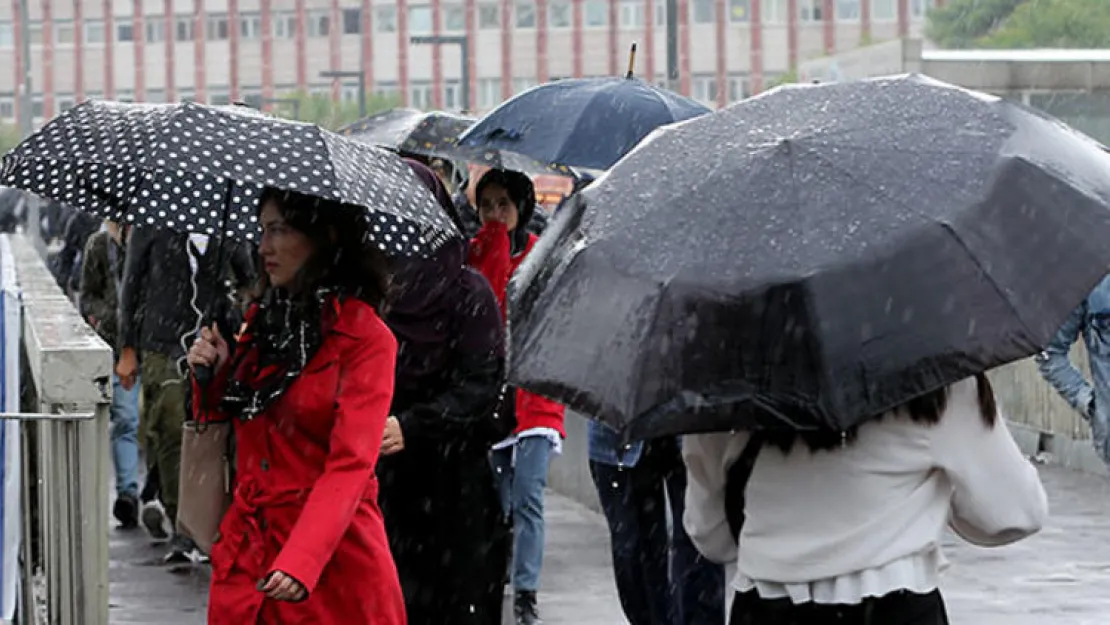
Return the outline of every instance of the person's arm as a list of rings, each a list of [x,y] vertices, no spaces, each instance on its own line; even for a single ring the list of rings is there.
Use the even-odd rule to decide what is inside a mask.
[[[107,297],[111,276],[109,267],[107,249],[104,243],[106,237],[94,236],[88,240],[85,250],[80,282],[80,293],[79,302],[82,316],[97,329],[103,328],[110,331],[115,324],[117,310],[117,302]]]
[[[118,321],[119,331],[119,348],[137,350],[140,342],[139,334],[141,309],[144,300],[143,292],[151,259],[151,252],[157,233],[153,228],[133,228],[128,238],[124,264],[123,277],[120,284]]]
[[[502,309],[504,309],[507,288],[512,272],[510,242],[506,226],[499,222],[489,222],[482,227],[471,243],[469,251],[469,264],[486,278]]]
[[[1089,420],[1093,414],[1094,391],[1092,386],[1070,359],[1070,350],[1081,334],[1087,313],[1086,302],[1072,312],[1042,353],[1035,359],[1042,376],[1061,396],[1073,408]]]
[[[698,551],[707,559],[718,564],[731,564],[738,558],[737,543],[729,526],[725,503],[728,469],[740,456],[749,437],[748,432],[736,433],[717,433],[686,435],[682,438],[681,451],[687,474],[687,485],[685,497],[684,527]]]
[[[951,502],[950,526],[964,540],[980,546],[999,546],[1015,542],[1039,531],[1045,522],[1048,512],[1047,497],[1036,469],[1023,455],[1011,435],[1001,414],[992,428],[987,426],[980,413],[976,380],[963,381],[949,387],[948,405],[939,423],[931,428],[931,448],[936,465],[944,471],[953,487]]]
[[[347,531],[374,472],[392,399],[397,345],[391,334],[382,326],[341,359],[334,421],[329,440],[329,451],[323,472],[313,486],[305,504],[284,545],[271,566],[271,572],[280,571],[300,582],[308,593],[312,593],[326,564],[330,561],[341,539]]]

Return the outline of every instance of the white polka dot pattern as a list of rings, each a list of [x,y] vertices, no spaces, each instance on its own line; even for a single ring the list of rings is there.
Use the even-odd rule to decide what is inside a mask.
[[[427,254],[452,237],[461,236],[442,209],[405,162],[391,152],[356,142],[311,125],[272,118],[248,107],[221,107],[196,104],[138,104],[89,101],[65,112],[5,156],[0,164],[0,184],[17,187],[102,217],[144,225],[213,235],[219,232],[226,216],[226,234],[250,240],[260,235],[256,214],[258,198],[265,187],[293,191],[335,202],[337,211],[363,209],[375,242],[389,255]]]

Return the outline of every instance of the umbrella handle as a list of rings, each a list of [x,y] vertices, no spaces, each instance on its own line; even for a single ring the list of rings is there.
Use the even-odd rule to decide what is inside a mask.
[[[631,46],[629,60],[628,70],[626,76],[627,79],[632,79],[634,76],[634,66],[637,49],[637,44],[632,42]]]

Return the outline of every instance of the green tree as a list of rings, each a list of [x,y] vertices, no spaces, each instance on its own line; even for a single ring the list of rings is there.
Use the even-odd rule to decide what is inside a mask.
[[[944,6],[931,10],[928,15],[926,34],[928,38],[943,48],[969,48],[976,47],[976,42],[996,29],[1021,5],[1025,3],[1032,5],[1040,4],[1039,0],[953,0]]]
[[[1000,27],[978,41],[980,47],[1009,49],[1020,48],[1110,48],[1110,4],[1105,0],[1029,0],[1011,14]]]
[[[16,126],[2,123],[0,123],[0,154],[6,153],[18,145],[20,141],[20,132]]]
[[[359,119],[360,115],[359,107],[357,102],[343,100],[334,102],[328,93],[308,93],[301,91],[286,95],[281,99],[290,101],[275,104],[274,113],[291,119],[295,117],[301,121],[310,122],[331,130],[336,130]],[[387,95],[367,94],[367,116],[401,105],[400,98],[394,94]]]

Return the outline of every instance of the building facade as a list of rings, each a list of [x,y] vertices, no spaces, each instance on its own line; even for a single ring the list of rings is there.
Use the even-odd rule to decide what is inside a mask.
[[[219,104],[241,99],[265,107],[293,90],[325,91],[337,98],[357,98],[359,73],[371,92],[396,95],[404,105],[432,109],[462,110],[460,44],[412,44],[410,37],[420,35],[464,36],[469,53],[470,110],[485,111],[525,88],[557,78],[625,74],[631,44],[639,44],[634,73],[649,81],[666,82],[666,0],[29,0],[28,31],[21,29],[20,0],[0,0],[0,66],[15,70],[0,73],[0,123],[17,119],[23,71],[32,72],[33,116],[38,123],[87,98],[161,102],[188,99]],[[759,91],[804,60],[852,49],[865,43],[921,33],[926,11],[939,0],[678,0],[679,91],[717,107]],[[352,72],[355,77],[322,78],[324,71]],[[24,37],[30,41],[30,58],[22,54]]]

